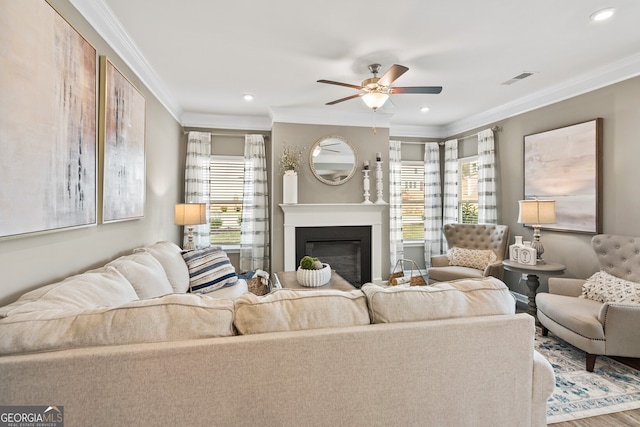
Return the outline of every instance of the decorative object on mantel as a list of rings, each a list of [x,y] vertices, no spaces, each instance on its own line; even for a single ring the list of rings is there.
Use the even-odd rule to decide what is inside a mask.
[[[297,174],[303,162],[301,150],[285,145],[283,151],[283,153],[280,158],[281,170],[283,174],[283,203],[288,204],[293,204],[297,203],[297,182],[298,176]]]
[[[540,228],[541,224],[552,224],[556,223],[555,200],[540,200],[537,198],[533,200],[523,200],[519,201],[519,210],[518,223],[527,224],[531,224],[534,229],[532,246],[537,252],[537,259],[541,260],[541,257],[544,251],[543,245],[540,241]]]
[[[186,250],[191,250],[195,249],[193,238],[193,225],[205,224],[207,222],[206,217],[206,203],[187,203],[185,204],[176,204],[175,209],[175,224],[178,225],[187,226],[187,242],[183,249]]]
[[[306,256],[301,259],[296,275],[297,280],[302,286],[309,287],[319,287],[325,285],[330,281],[331,275],[331,268],[329,264],[323,263],[317,258]]]
[[[377,195],[376,204],[387,204],[383,199],[383,177],[382,164],[381,153],[377,151],[376,156],[376,161],[377,165],[376,170],[376,189]]]
[[[369,165],[369,161],[365,159],[363,167],[363,181],[364,195],[364,199],[363,204],[373,204],[370,200],[370,190]]]
[[[316,141],[309,151],[309,165],[312,172],[319,181],[325,184],[334,186],[343,184],[350,180],[355,174],[358,162],[356,149],[344,137],[336,135],[331,135],[320,138]]]

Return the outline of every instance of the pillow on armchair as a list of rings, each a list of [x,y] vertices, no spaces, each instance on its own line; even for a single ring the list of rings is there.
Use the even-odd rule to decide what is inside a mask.
[[[594,274],[587,280],[583,286],[580,298],[585,298],[604,303],[609,302],[640,303],[640,284],[622,279],[612,275],[604,271],[599,271]]]
[[[489,264],[494,263],[497,259],[496,254],[491,250],[470,249],[457,247],[452,247],[447,254],[449,261],[449,265],[473,268],[480,270],[484,270]]]

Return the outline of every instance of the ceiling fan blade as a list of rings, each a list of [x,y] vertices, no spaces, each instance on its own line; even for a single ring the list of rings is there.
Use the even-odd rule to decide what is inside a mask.
[[[359,94],[354,95],[343,98],[333,101],[327,103],[324,105],[333,105],[342,102],[352,99],[360,97],[364,94],[363,93],[359,93]]]
[[[327,80],[321,79],[323,80],[317,80],[318,83],[332,84],[356,89],[359,90],[363,88],[361,86],[345,83]]]
[[[393,82],[407,71],[408,71],[408,67],[402,66],[403,65],[394,64],[380,79],[378,82],[378,85],[385,86],[390,86]]]
[[[396,87],[390,88],[389,92],[393,94],[440,94],[443,88],[440,86],[420,86],[418,87]]]

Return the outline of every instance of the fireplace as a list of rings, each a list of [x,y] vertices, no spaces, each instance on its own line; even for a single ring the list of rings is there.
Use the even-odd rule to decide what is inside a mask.
[[[296,227],[296,259],[300,259],[306,255],[318,258],[327,264],[348,282],[358,288],[363,284],[371,281],[371,226],[331,226],[327,227]]]
[[[388,264],[388,260],[384,261],[382,256],[383,240],[382,236],[383,224],[383,217],[389,205],[383,204],[339,203],[337,204],[281,204],[280,207],[284,214],[283,234],[284,252],[284,265],[285,271],[296,271],[301,256],[297,252],[296,243],[298,230],[308,228],[320,228],[322,233],[332,228],[344,231],[343,227],[363,227],[369,230],[369,241],[366,245],[369,253],[360,248],[360,276],[361,283],[371,282],[376,283],[382,283],[382,266]],[[313,250],[324,250],[325,241],[315,242]],[[325,256],[316,256],[331,265],[335,269],[335,263],[328,262]],[[339,250],[352,249],[344,247],[354,244],[342,242],[343,247]],[[359,241],[361,238],[350,238],[349,241]]]

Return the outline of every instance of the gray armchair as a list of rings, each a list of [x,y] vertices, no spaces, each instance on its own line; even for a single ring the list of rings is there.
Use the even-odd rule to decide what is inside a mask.
[[[543,335],[547,335],[549,331],[563,340],[586,352],[586,369],[591,373],[594,368],[596,355],[605,355],[640,358],[640,304],[620,303],[603,303],[579,297],[582,292],[582,286],[587,280],[564,278],[549,278],[549,293],[540,293],[535,297],[538,310],[538,318],[542,326]],[[635,237],[603,234],[592,237],[592,246],[597,256],[601,270],[624,280],[640,283],[640,237]]]
[[[449,258],[445,255],[432,256],[431,261],[431,266],[428,271],[429,283],[454,280],[464,278],[480,278],[492,276],[502,279],[504,275],[504,271],[502,263],[507,253],[509,240],[509,227],[505,225],[483,224],[447,224],[442,228],[449,248],[458,247],[472,249],[493,250],[496,255],[496,261],[488,266],[483,270],[467,267],[449,265]]]

